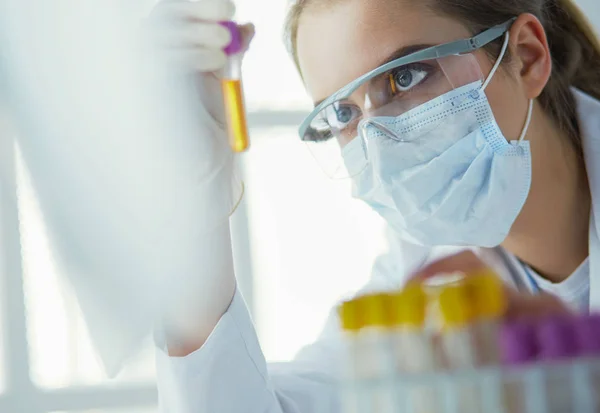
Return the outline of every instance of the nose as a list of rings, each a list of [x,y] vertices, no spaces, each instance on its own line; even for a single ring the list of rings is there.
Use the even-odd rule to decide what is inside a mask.
[[[368,127],[370,126],[375,128],[382,133],[386,135],[391,139],[400,142],[404,141],[399,135],[387,126],[373,119],[364,119],[359,125],[359,134],[365,141],[367,137]]]

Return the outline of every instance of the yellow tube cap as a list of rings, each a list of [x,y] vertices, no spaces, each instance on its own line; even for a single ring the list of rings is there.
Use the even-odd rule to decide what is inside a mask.
[[[422,328],[425,323],[427,307],[427,296],[421,284],[415,283],[410,283],[400,292],[392,295],[392,314],[393,324],[417,328]]]
[[[446,286],[439,294],[438,299],[439,310],[441,315],[444,326],[449,328],[456,327],[461,327],[470,323],[473,318],[473,314],[467,285],[463,284]]]
[[[363,322],[361,314],[360,305],[360,299],[355,299],[353,300],[345,301],[338,307],[338,311],[341,323],[342,329],[346,331],[353,332],[360,330],[363,326]]]
[[[466,283],[469,288],[475,317],[492,318],[501,317],[507,309],[507,299],[503,284],[500,278],[492,270],[483,270],[476,273],[470,274],[466,279]]]
[[[378,293],[380,294],[374,294],[366,295],[360,298],[361,304],[364,309],[364,318],[366,326],[389,327],[392,325],[392,320],[390,308],[390,294]]]

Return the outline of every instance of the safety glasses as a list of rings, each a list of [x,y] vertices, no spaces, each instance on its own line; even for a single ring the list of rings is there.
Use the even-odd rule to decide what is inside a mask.
[[[479,63],[472,53],[504,35],[510,28],[516,17],[504,23],[491,28],[473,37],[423,49],[387,63],[361,76],[321,102],[302,123],[299,129],[300,138],[307,143],[311,152],[328,176],[335,178],[343,178],[347,176],[340,153],[340,149],[358,136],[359,123],[365,119],[376,117],[398,117],[450,91],[483,79]],[[354,95],[355,100],[363,102],[360,107],[348,99]]]

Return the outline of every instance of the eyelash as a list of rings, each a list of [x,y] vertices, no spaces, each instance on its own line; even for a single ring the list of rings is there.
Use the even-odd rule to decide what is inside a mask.
[[[420,63],[414,63],[397,68],[391,70],[388,75],[388,78],[393,95],[397,94],[395,83],[396,79],[396,75],[402,71],[408,70],[411,71],[418,71],[425,72],[426,75],[416,86],[420,85],[428,79],[435,70],[431,65],[419,62]],[[402,93],[402,91],[399,92]]]

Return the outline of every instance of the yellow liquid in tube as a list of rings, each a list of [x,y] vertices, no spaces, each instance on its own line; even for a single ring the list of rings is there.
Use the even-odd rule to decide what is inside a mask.
[[[242,152],[248,149],[249,145],[249,135],[241,80],[237,79],[223,79],[221,82],[226,114],[229,139],[230,146],[234,152]]]

